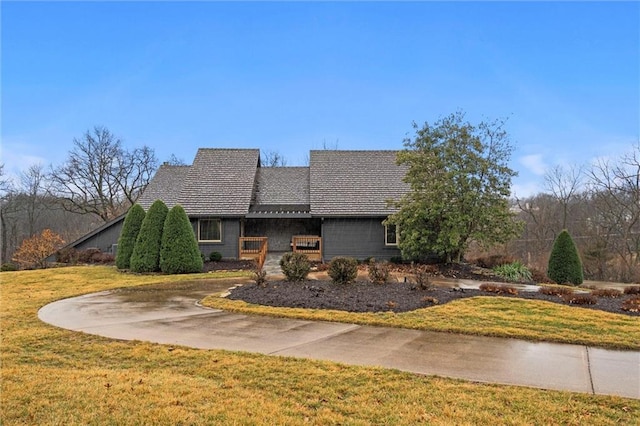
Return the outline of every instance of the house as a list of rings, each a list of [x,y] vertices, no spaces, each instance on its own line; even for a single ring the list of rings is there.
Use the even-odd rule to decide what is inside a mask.
[[[396,164],[396,151],[369,151],[315,150],[310,152],[309,167],[261,167],[259,149],[227,149],[201,148],[190,166],[162,164],[138,201],[146,211],[157,198],[163,200],[169,208],[176,204],[182,205],[190,219],[201,251],[207,255],[215,250],[227,258],[257,257],[257,253],[269,251],[283,252],[292,250],[307,253],[311,259],[328,260],[337,256],[386,259],[399,255],[396,227],[386,227],[382,222],[395,210],[388,205],[388,200],[397,199],[409,190],[403,179],[407,168]],[[96,244],[92,245],[92,238],[86,236],[82,241],[82,247],[97,246],[104,250],[115,244],[124,218],[119,218],[94,236]]]

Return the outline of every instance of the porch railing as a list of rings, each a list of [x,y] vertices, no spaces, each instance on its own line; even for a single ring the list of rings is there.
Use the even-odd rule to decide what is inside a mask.
[[[268,249],[268,244],[267,237],[239,237],[239,259],[254,259],[257,263],[259,268],[261,269],[264,263]]]
[[[307,255],[308,259],[314,261],[322,261],[322,237],[316,236],[300,235],[302,236],[292,236],[292,248],[293,252],[301,253]]]

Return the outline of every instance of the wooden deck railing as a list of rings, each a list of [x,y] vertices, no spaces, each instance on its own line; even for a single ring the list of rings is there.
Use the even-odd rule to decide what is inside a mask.
[[[268,249],[268,244],[267,237],[239,237],[239,259],[254,259],[257,263],[259,268],[261,269],[264,263]]]
[[[292,236],[292,251],[297,252],[307,255],[308,259],[314,261],[322,261],[322,238],[318,236],[312,236],[303,235],[299,236]]]

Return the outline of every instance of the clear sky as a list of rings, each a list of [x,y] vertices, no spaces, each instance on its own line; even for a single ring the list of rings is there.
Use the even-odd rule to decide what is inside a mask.
[[[513,190],[520,197],[541,191],[544,169],[556,165],[581,164],[630,149],[640,139],[640,2],[338,2],[326,3],[304,2],[110,2],[0,2],[1,23],[2,161],[13,174],[33,163],[59,164],[65,159],[74,139],[95,125],[105,126],[122,139],[126,147],[152,146],[161,162],[173,155],[190,164],[199,147],[249,147],[281,152],[291,166],[304,164],[309,150],[327,146],[342,149],[400,149],[404,138],[413,134],[412,123],[430,122],[461,109],[472,123],[485,119],[508,118],[507,130],[515,147],[510,166],[519,172]]]

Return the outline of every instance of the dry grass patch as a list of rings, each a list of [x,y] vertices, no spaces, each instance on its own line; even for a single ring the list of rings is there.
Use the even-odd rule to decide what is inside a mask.
[[[80,267],[51,270],[0,274],[2,297],[0,316],[2,330],[0,420],[2,425],[25,424],[168,424],[467,424],[632,424],[640,407],[640,400],[474,383],[431,377],[425,377],[390,370],[346,366],[334,363],[212,350],[200,350],[139,342],[123,342],[59,329],[40,322],[36,315],[38,308],[51,301],[84,293],[134,285],[210,278],[215,275],[204,274],[166,277],[122,274],[109,267]]]
[[[210,307],[236,312],[314,320],[320,320],[352,323],[488,336],[515,338],[529,340],[588,345],[614,349],[640,349],[640,318],[617,314],[560,305],[556,303],[494,296],[466,298],[445,304],[403,313],[384,312],[372,313],[354,313],[343,311],[316,309],[282,308],[250,304],[245,302],[211,296],[204,299],[203,304]]]

